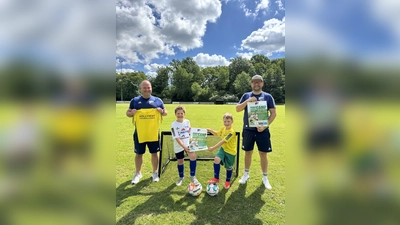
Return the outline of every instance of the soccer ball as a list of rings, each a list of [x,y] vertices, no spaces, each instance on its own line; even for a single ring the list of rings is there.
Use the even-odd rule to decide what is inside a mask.
[[[202,185],[200,183],[197,185],[196,185],[192,183],[191,182],[188,186],[188,191],[190,195],[195,196],[199,196],[201,194],[202,190]]]
[[[207,192],[210,196],[214,196],[218,194],[219,190],[219,188],[218,184],[214,183],[209,183],[207,186]]]

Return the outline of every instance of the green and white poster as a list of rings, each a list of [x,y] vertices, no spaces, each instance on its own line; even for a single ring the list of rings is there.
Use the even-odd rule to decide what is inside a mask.
[[[207,143],[207,129],[201,128],[191,128],[190,139],[189,147],[190,151],[195,151],[208,150]]]
[[[255,127],[262,126],[267,127],[268,125],[268,109],[266,103],[266,101],[258,101],[256,102],[249,102],[247,103],[249,127]]]

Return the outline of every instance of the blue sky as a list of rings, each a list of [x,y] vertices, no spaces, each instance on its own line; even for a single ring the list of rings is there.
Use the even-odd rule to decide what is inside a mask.
[[[187,57],[191,57],[202,67],[222,65],[229,65],[229,60],[238,56],[249,58],[256,54],[265,54],[271,59],[285,57],[285,0],[275,0],[248,1],[238,0],[221,1],[217,0],[191,1],[183,0],[147,1],[141,0],[134,3],[127,1],[117,1],[117,40],[116,71],[120,72],[121,65],[118,60],[123,59],[122,72],[137,70],[143,71],[149,75],[154,75],[158,66],[165,66],[174,59],[181,60]]]

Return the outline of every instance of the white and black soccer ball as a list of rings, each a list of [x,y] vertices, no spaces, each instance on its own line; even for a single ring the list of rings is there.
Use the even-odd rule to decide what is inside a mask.
[[[196,185],[192,183],[191,182],[188,186],[188,193],[193,196],[199,196],[201,194],[202,190],[202,186],[199,182],[198,185]]]
[[[214,183],[209,183],[207,186],[207,190],[206,190],[209,195],[212,196],[216,196],[218,194],[219,190],[219,188],[218,184]]]

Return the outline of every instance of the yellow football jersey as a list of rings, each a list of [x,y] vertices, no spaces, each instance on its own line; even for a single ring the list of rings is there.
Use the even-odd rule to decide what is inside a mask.
[[[158,140],[159,130],[159,126],[162,119],[161,113],[155,108],[151,108],[147,109],[143,109],[137,110],[132,119],[132,122],[136,129],[138,136],[139,143],[148,142],[153,142]]]

